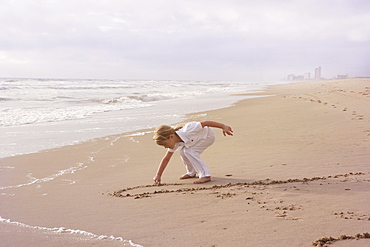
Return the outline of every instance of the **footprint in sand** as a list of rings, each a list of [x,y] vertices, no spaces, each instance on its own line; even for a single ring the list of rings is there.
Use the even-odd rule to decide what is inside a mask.
[[[342,219],[351,220],[363,220],[370,221],[370,215],[368,214],[364,214],[358,213],[351,211],[347,211],[343,212],[343,211],[341,212],[334,212],[333,214],[338,217]]]

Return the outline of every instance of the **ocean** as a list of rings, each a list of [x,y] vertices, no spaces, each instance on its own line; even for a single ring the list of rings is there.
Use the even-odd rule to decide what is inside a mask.
[[[263,82],[202,81],[156,80],[104,80],[60,79],[32,79],[0,78],[0,158],[29,153],[73,144],[95,138],[135,131],[154,127],[161,124],[173,124],[185,120],[185,114],[198,112],[228,107],[240,100],[253,97],[247,94],[262,90],[268,85],[280,84],[284,82]]]

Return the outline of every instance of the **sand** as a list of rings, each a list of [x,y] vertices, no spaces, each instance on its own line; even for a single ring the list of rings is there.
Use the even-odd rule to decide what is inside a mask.
[[[198,185],[193,184],[194,179],[178,180],[185,170],[178,155],[174,155],[162,178],[163,186],[154,186],[152,178],[165,151],[162,147],[156,146],[152,140],[152,130],[142,130],[141,135],[129,136],[125,134],[105,137],[79,144],[32,154],[0,159],[1,202],[0,207],[0,246],[135,246],[218,246],[370,246],[370,142],[370,79],[310,81],[269,87],[264,94],[273,96],[244,100],[229,108],[189,115],[189,121],[210,120],[222,122],[233,127],[235,136],[225,138],[219,130],[215,130],[217,137],[216,142],[201,156],[207,163],[213,176],[211,182]]]

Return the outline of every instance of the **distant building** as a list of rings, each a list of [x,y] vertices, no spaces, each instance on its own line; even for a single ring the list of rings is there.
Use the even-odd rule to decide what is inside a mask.
[[[321,78],[321,67],[319,67],[315,69],[315,80],[320,80]]]
[[[309,72],[307,72],[302,75],[298,75],[290,74],[286,77],[288,81],[292,81],[301,80],[299,81],[306,80],[311,80],[311,73]],[[315,68],[315,74],[313,79],[317,80],[321,80],[321,67],[317,67],[319,68]]]
[[[294,80],[294,74],[290,74],[287,76],[287,80],[291,81]]]
[[[298,76],[294,76],[294,80],[304,80],[304,76],[302,75],[296,75]]]
[[[337,79],[348,79],[348,74],[344,75],[337,75]]]
[[[305,79],[303,75],[298,75],[290,74],[287,76],[287,80],[290,81],[303,80]]]

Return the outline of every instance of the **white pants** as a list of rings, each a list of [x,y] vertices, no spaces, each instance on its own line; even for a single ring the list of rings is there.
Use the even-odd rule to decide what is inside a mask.
[[[183,162],[185,166],[187,171],[187,175],[191,176],[191,177],[195,176],[196,172],[198,174],[199,178],[206,177],[210,177],[211,175],[205,162],[204,162],[200,159],[200,155],[203,151],[214,143],[215,139],[215,135],[213,129],[210,128],[207,135],[206,139],[201,140],[191,147],[188,148],[184,146],[180,151],[180,155]]]

